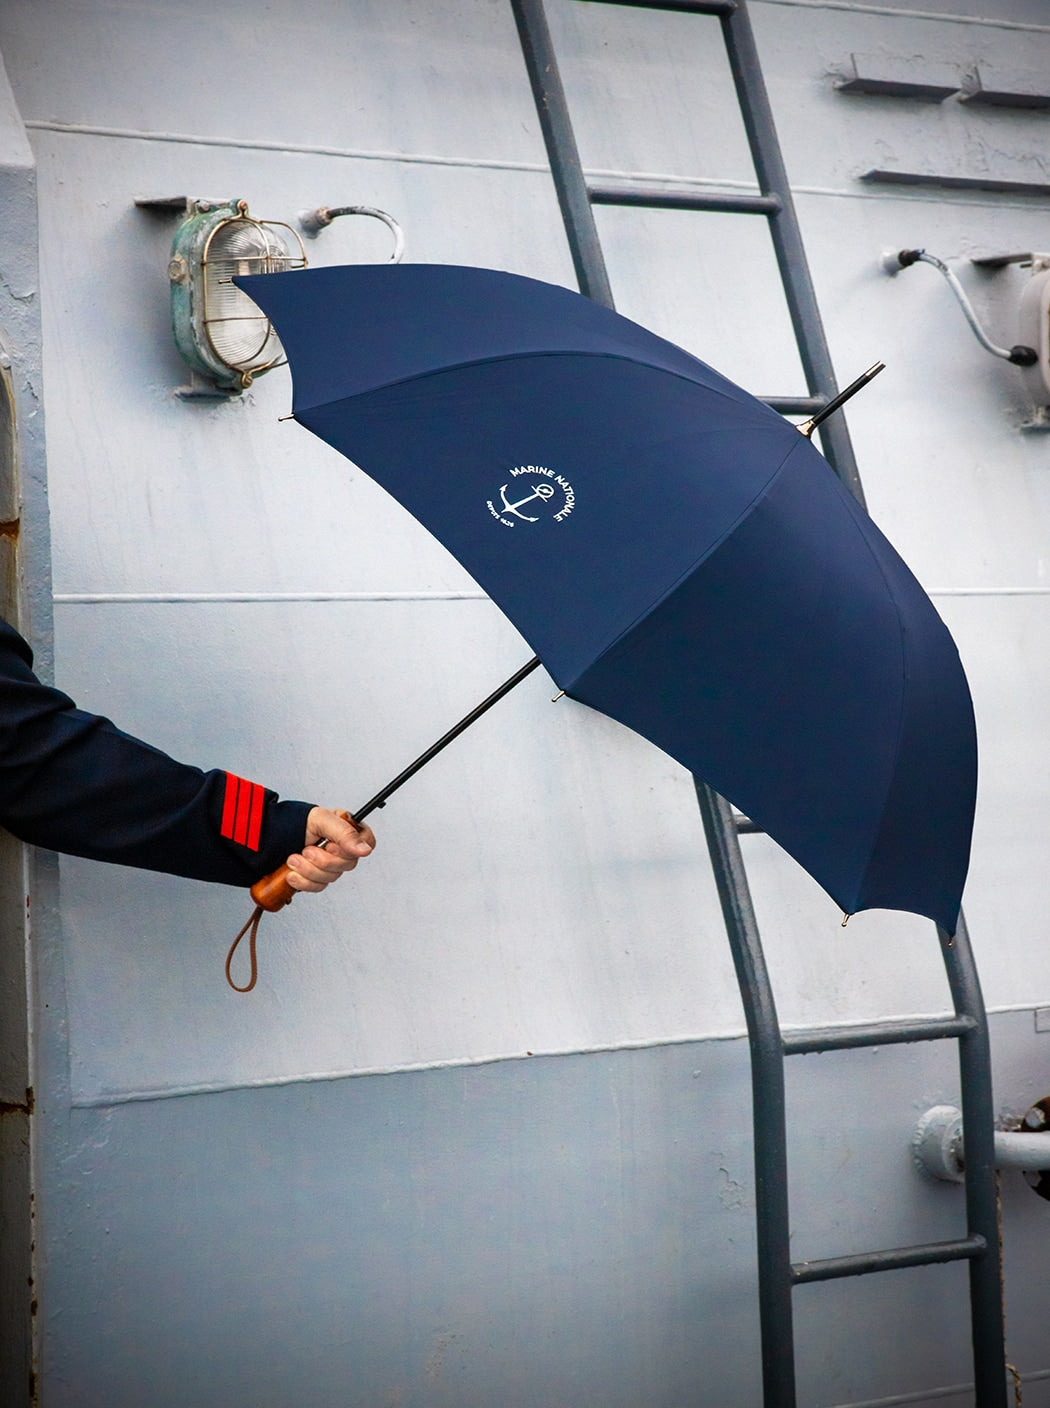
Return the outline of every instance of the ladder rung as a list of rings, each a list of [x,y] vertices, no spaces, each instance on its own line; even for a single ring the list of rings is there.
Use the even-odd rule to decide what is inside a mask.
[[[819,1028],[782,1033],[782,1044],[785,1055],[818,1053],[828,1051],[935,1040],[960,1038],[975,1030],[978,1024],[974,1017],[965,1014],[919,1021],[890,1022],[846,1027]]]
[[[987,1242],[982,1235],[974,1235],[963,1239],[927,1244],[919,1244],[911,1247],[791,1264],[792,1284],[801,1284],[904,1268],[973,1258],[983,1255],[987,1250]]]
[[[593,205],[622,206],[636,206],[654,209],[677,209],[693,211],[708,211],[775,216],[782,210],[782,202],[777,195],[747,194],[708,191],[702,189],[678,190],[632,182],[619,184],[594,184],[587,187],[589,199]]]
[[[813,415],[823,409],[828,403],[829,397],[812,396],[808,397],[759,397],[763,404],[783,415]]]
[[[727,16],[733,13],[737,6],[736,0],[603,0],[603,3],[617,4],[627,7],[673,11],[715,16]]]

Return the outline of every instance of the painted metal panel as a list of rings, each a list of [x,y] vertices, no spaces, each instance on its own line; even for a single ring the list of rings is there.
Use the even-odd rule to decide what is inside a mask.
[[[295,423],[277,423],[290,407],[290,373],[280,368],[259,379],[246,397],[219,406],[181,402],[172,392],[188,378],[170,335],[166,265],[174,222],[133,209],[134,196],[153,191],[243,194],[258,215],[294,221],[296,210],[337,201],[357,201],[390,210],[405,226],[411,259],[491,264],[565,283],[572,273],[548,178],[536,173],[478,171],[460,167],[363,163],[36,132],[33,140],[47,171],[68,173],[45,187],[44,237],[49,253],[44,299],[50,312],[47,367],[63,409],[48,428],[57,592],[438,590],[472,585],[451,557],[382,492]],[[337,223],[309,247],[317,264],[388,258],[390,236],[376,221]],[[77,258],[68,258],[72,229],[77,231]],[[99,189],[113,190],[114,198],[98,202]]]
[[[4,65],[0,60],[0,610],[38,643],[45,671],[50,661],[51,604],[41,406],[41,321],[38,278],[35,165]],[[0,1399],[17,1408],[31,1396],[35,1369],[34,1297],[38,1292],[34,1223],[36,1160],[33,1086],[37,1076],[29,998],[33,970],[31,944],[48,925],[43,916],[54,898],[54,867],[39,861],[11,835],[0,831],[0,1245]],[[30,894],[41,912],[30,911]]]
[[[549,703],[553,687],[538,675],[428,769],[376,819],[382,844],[375,858],[332,894],[266,922],[263,989],[247,1001],[227,992],[219,970],[226,939],[241,923],[244,895],[82,862],[63,862],[76,1096],[89,1101],[118,1091],[194,1087],[700,1036],[740,1030],[740,1018],[688,776],[639,738],[569,702]],[[373,791],[528,655],[513,631],[486,601],[61,606],[57,615],[64,682],[91,708],[121,698],[120,725],[146,733],[175,754],[264,777],[286,793],[333,797],[350,805]],[[968,911],[991,1004],[1047,1003],[1050,971],[1044,958],[1042,856],[1050,843],[1039,783],[1046,766],[1046,597],[939,597],[970,672],[985,749]],[[782,1020],[797,1026],[942,1010],[949,1005],[932,927],[905,915],[858,914],[844,932],[828,899],[765,837],[744,838]],[[324,697],[339,699],[340,739],[326,726],[322,746],[303,724]],[[411,662],[415,687],[405,690],[396,660]],[[123,641],[121,655],[99,670],[115,634]],[[282,651],[267,657],[266,642],[277,637]],[[157,716],[158,681],[167,707]]]
[[[262,989],[245,999],[226,988],[221,967],[228,941],[244,921],[245,894],[75,861],[63,861],[75,1094],[87,1100],[118,1091],[219,1084],[685,1037],[710,1023],[740,1025],[739,1008],[700,842],[700,825],[687,773],[640,739],[569,701],[550,702],[555,686],[538,673],[432,764],[374,819],[381,842],[374,858],[320,900],[302,899],[262,928]],[[288,795],[326,796],[352,806],[375,791],[530,655],[488,601],[374,602],[59,606],[57,619],[64,677],[89,708],[121,696],[121,726],[144,732],[171,752],[269,781]],[[126,664],[98,671],[114,631],[122,636]],[[166,718],[157,719],[157,686],[166,700]]]
[[[240,894],[71,861],[63,864],[62,945],[47,931],[38,950],[46,1285],[44,1407],[157,1404],[601,1404],[754,1403],[758,1372],[743,1044],[679,1040],[739,1031],[739,1014],[688,778],[624,730],[546,696],[538,676],[377,819],[382,847],[357,877],[263,930],[264,985],[248,1000],[223,987],[221,957],[244,912]],[[268,217],[351,199],[387,208],[406,224],[410,258],[486,263],[570,285],[572,277],[508,6],[477,1],[210,7],[8,0],[0,38],[42,171],[43,279],[61,684],[177,753],[352,806],[522,661],[518,639],[445,553],[361,475],[289,423],[286,373],[273,373],[234,406],[187,406],[171,395],[185,375],[168,338],[164,268],[171,227],[131,206],[140,194],[241,195]],[[1045,171],[1040,116],[925,108],[833,93],[837,59],[874,47],[1012,63],[1050,44],[1040,7],[1013,0],[994,24],[961,1],[927,0],[926,11],[973,10],[942,21],[881,7],[765,2],[752,8],[840,378],[883,358],[889,369],[849,412],[873,513],[937,597],[972,674],[984,759],[969,915],[988,999],[997,1007],[1050,1006],[1045,959],[1047,441],[1017,431],[1023,405],[1014,372],[980,352],[939,280],[922,268],[890,281],[876,267],[883,245],[925,244],[946,258],[1043,244],[1042,204],[871,190],[854,180],[864,165],[932,158],[1001,175]],[[791,1074],[798,1251],[815,1256],[956,1233],[957,1191],[916,1183],[905,1149],[912,1116],[956,1093],[947,1051],[801,1059]],[[684,40],[687,19],[550,0],[589,167],[722,182],[751,181],[713,42]],[[600,211],[620,306],[766,394],[790,392],[795,371],[762,242],[711,217]],[[793,1026],[943,1009],[947,1000],[932,932],[904,917],[859,915],[843,933],[829,904],[764,837],[744,837],[782,1017]],[[799,1353],[809,1402],[854,1404],[945,1391],[966,1373],[964,1271],[948,1268],[804,1292]],[[1015,1184],[1004,1189],[1011,1352],[1028,1376],[1045,1374],[1044,1204]],[[994,1019],[1003,1108],[1047,1094],[1048,1059],[1027,1011]],[[310,246],[316,262],[385,257],[385,234],[344,223]],[[995,336],[1010,342],[1014,271],[965,277]],[[401,1073],[165,1100],[135,1098],[379,1069]],[[634,1044],[642,1049],[406,1073],[402,1068]],[[286,595],[344,600],[192,600]]]
[[[25,120],[81,124],[268,145],[277,151],[299,147],[541,163],[542,147],[508,6],[488,0],[356,0],[349,7],[335,0],[272,4],[266,11],[240,0],[218,7],[205,0],[181,0],[176,11],[154,0],[47,0],[9,0],[3,11],[4,50]]]
[[[728,185],[754,183],[755,176],[719,26],[715,18],[610,5],[556,2],[545,7],[584,168],[592,172],[661,173],[673,178],[705,179]]]
[[[852,187],[857,176],[868,167],[891,167],[960,176],[979,174],[1046,182],[1048,169],[1041,125],[1036,114],[981,111],[952,96],[938,104],[838,91],[835,81],[851,72],[851,54],[858,50],[914,56],[967,73],[991,60],[1013,70],[1027,70],[1050,43],[1045,6],[1032,5],[1027,14],[1010,15],[1008,5],[975,5],[969,18],[962,4],[947,5],[944,19],[933,17],[934,6],[914,5],[895,17],[884,7],[828,7],[818,15],[811,7],[757,3],[754,8],[756,36],[767,67],[771,100],[778,117],[785,158],[795,187]],[[983,22],[972,22],[983,11]]]
[[[989,721],[980,731],[981,760],[973,861],[966,904],[986,998],[992,1006],[1027,1002],[1026,994],[1042,1006],[1041,994],[1050,988],[1050,960],[1042,937],[1046,928],[1038,913],[1046,895],[1041,872],[1049,841],[1045,801],[1050,789],[1050,682],[1045,673],[1047,631],[1050,626],[1050,597],[1042,595],[938,598],[938,604],[959,641],[973,684],[979,720]]]
[[[1015,316],[1027,273],[1015,269],[991,275],[967,268],[968,253],[1027,237],[1039,241],[1046,222],[1044,208],[991,201],[846,199],[805,193],[797,200],[817,287],[829,324],[837,365],[850,368],[878,355],[888,366],[868,392],[851,404],[850,423],[870,510],[928,589],[1039,588],[1047,585],[1047,502],[1045,469],[1050,448],[1045,436],[1019,430],[1028,412],[1020,371],[982,351],[942,279],[924,266],[890,279],[878,267],[880,249],[923,245],[951,262],[972,293],[986,327],[1010,343],[1016,340]]]
[[[618,1408],[675,1408],[685,1403],[751,1408],[759,1394],[746,1043],[732,1040],[641,1051],[503,1062],[465,1070],[420,1072],[71,1112],[66,1160],[52,1164],[48,1191],[57,1214],[76,1226],[51,1268],[47,1402],[55,1408],[133,1407],[148,1390],[151,1408],[215,1402],[255,1408],[399,1405]],[[952,1052],[927,1045],[801,1058],[791,1066],[793,1202],[798,1256],[959,1235],[962,1190],[921,1177],[911,1163],[910,1136],[926,1102],[955,1097]],[[938,1402],[968,1374],[964,1268],[948,1266],[804,1288],[798,1307],[801,1402],[812,1405]],[[1047,1289],[1038,1267],[1048,1208],[1016,1175],[1003,1181],[1008,1274],[1026,1275],[1010,1298],[1010,1353],[1026,1375],[1025,1405],[1045,1394]],[[993,1019],[1000,1083],[1024,1099],[1048,1042],[1025,1012]]]

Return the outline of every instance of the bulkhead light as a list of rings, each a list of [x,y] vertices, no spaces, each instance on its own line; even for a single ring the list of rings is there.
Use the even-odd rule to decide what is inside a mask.
[[[234,276],[288,271],[307,267],[305,252],[299,235],[286,223],[253,219],[244,200],[232,200],[225,204],[197,200],[174,236],[168,268],[172,300],[172,325],[177,348],[192,370],[211,378],[220,389],[236,394],[248,387],[255,377],[287,360],[271,323],[254,302],[233,283]]]

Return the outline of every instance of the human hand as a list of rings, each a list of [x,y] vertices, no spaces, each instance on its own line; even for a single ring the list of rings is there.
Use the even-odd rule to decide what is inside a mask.
[[[345,872],[355,868],[359,860],[369,855],[375,847],[375,837],[369,826],[348,821],[336,811],[316,806],[308,813],[306,834],[303,851],[288,858],[288,885],[296,891],[319,892]]]

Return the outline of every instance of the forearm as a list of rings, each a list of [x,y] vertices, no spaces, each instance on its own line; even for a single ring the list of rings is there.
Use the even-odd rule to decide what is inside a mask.
[[[67,696],[40,683],[33,675],[24,641],[0,622],[0,823],[27,842],[85,857],[229,884],[248,885],[304,846],[309,803],[279,801],[275,793],[219,771],[207,772],[184,764],[120,730],[107,719],[79,710]]]

